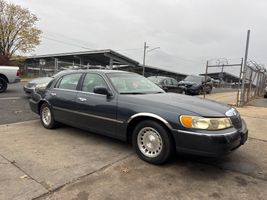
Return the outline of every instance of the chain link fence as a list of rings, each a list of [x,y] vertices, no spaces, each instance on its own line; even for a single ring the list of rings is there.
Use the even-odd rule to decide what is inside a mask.
[[[238,97],[238,105],[241,106],[245,105],[247,103],[253,99],[264,95],[264,90],[266,86],[267,76],[266,68],[252,61],[250,61],[244,68],[243,72],[242,81],[242,85],[240,94]]]

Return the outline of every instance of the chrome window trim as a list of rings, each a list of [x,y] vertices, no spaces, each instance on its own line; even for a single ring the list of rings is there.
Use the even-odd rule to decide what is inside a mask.
[[[101,119],[114,122],[119,123],[123,123],[123,121],[121,121],[114,119],[100,116],[91,114],[84,113],[76,111],[75,111],[68,109],[58,107],[54,106],[53,108],[57,110],[59,110],[69,112],[76,114],[82,115],[95,118]]]
[[[232,135],[237,133],[237,131],[233,131],[225,133],[205,133],[197,132],[189,131],[179,130],[175,130],[178,132],[186,133],[188,134],[202,136],[214,137],[221,136],[225,136]]]
[[[106,97],[108,95],[94,93],[90,92],[82,91],[77,91],[80,93],[93,95],[102,96]]]
[[[144,113],[137,113],[131,116],[127,121],[128,125],[134,118],[142,116],[145,117],[150,117],[160,120],[162,122],[171,130],[173,129],[169,123],[163,118],[157,115],[156,114],[143,112]]]
[[[74,92],[78,92],[78,90],[65,89],[61,88],[53,88],[53,90],[57,90],[66,91]]]

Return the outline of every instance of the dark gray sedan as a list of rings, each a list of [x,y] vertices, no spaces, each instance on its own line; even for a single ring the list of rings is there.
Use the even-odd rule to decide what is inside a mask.
[[[41,122],[45,128],[55,128],[59,122],[72,126],[132,143],[134,148],[141,159],[154,164],[163,164],[175,151],[210,156],[219,156],[230,152],[246,142],[248,134],[247,126],[236,110],[230,106],[194,97],[171,93],[166,93],[158,86],[149,80],[139,75],[127,72],[111,70],[87,70],[62,73],[56,77],[49,83],[45,89],[36,89],[33,93],[30,102],[31,109],[36,113],[40,115]]]

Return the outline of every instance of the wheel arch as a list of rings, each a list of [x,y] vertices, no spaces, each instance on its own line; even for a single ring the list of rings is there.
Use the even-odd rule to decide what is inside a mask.
[[[44,101],[43,99],[39,101],[38,106],[38,114],[40,114],[40,110],[42,105],[45,103],[46,103],[50,106],[51,106],[49,102],[45,100]]]
[[[9,82],[9,81],[7,77],[3,74],[0,73],[0,78],[3,78],[8,84]]]
[[[144,120],[152,120],[157,122],[163,126],[167,130],[171,138],[174,139],[171,133],[172,128],[173,129],[169,123],[163,118],[155,114],[149,113],[137,113],[129,118],[127,122],[128,123],[127,128],[127,142],[130,143],[132,142],[132,134],[135,126],[140,122]]]

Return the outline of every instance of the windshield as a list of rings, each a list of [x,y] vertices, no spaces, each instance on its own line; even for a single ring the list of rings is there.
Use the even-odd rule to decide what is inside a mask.
[[[204,78],[200,76],[196,76],[190,75],[188,76],[183,80],[186,81],[200,83],[201,83],[203,79]]]
[[[164,91],[158,86],[146,78],[145,78],[142,76],[136,74],[132,74],[120,73],[116,74],[110,73],[111,74],[107,74],[116,90],[121,94],[143,94],[160,93],[164,93]]]

